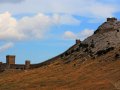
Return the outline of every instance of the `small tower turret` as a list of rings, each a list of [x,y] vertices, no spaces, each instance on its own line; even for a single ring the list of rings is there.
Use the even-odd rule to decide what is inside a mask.
[[[76,44],[80,44],[81,43],[80,39],[76,39]]]
[[[107,22],[112,22],[117,21],[117,18],[113,17],[109,18],[107,18]]]
[[[30,67],[30,60],[26,60],[25,63],[25,69],[29,69]]]

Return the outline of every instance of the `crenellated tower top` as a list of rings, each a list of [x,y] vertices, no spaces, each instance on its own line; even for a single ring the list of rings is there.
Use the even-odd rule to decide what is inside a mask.
[[[107,22],[112,22],[117,21],[117,18],[113,17],[109,17],[111,18],[107,18]]]

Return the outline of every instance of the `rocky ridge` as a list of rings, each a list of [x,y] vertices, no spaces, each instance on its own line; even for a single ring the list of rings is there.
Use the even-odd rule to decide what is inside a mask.
[[[61,55],[65,57],[62,59],[66,59],[69,63],[71,60],[82,59],[80,60],[84,59],[83,61],[91,58],[93,59],[94,57],[94,59],[99,57],[100,56],[106,55],[107,53],[112,52],[114,53],[113,58],[118,57],[116,58],[120,57],[120,30],[120,21],[119,21],[115,18],[107,18],[107,21],[103,23],[103,24],[99,26],[97,30],[95,31],[93,35],[87,38],[83,41],[79,41],[78,43],[78,40],[77,40],[75,45],[64,53],[64,55]]]

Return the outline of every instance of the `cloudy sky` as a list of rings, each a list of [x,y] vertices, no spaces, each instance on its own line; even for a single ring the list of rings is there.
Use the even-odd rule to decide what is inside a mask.
[[[75,39],[79,38],[82,40],[93,34],[94,30],[96,30],[99,25],[105,21],[107,17],[112,17],[114,16],[120,19],[120,5],[119,7],[120,0],[0,0],[0,60],[4,62],[5,62],[5,56],[8,55],[16,55],[16,63],[24,63],[25,60],[31,60],[32,63],[36,63],[41,62],[59,54],[63,52],[75,43]]]

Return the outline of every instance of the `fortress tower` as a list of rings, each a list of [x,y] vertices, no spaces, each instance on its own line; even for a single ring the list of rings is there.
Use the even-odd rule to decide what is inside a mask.
[[[29,69],[30,67],[30,60],[26,60],[25,63],[25,69]]]
[[[15,64],[15,56],[13,55],[7,55],[6,58],[6,64],[10,65],[11,64]]]
[[[76,39],[76,44],[80,44],[81,43],[80,39]]]
[[[109,18],[107,18],[107,22],[112,22],[117,21],[117,18],[113,17]]]

